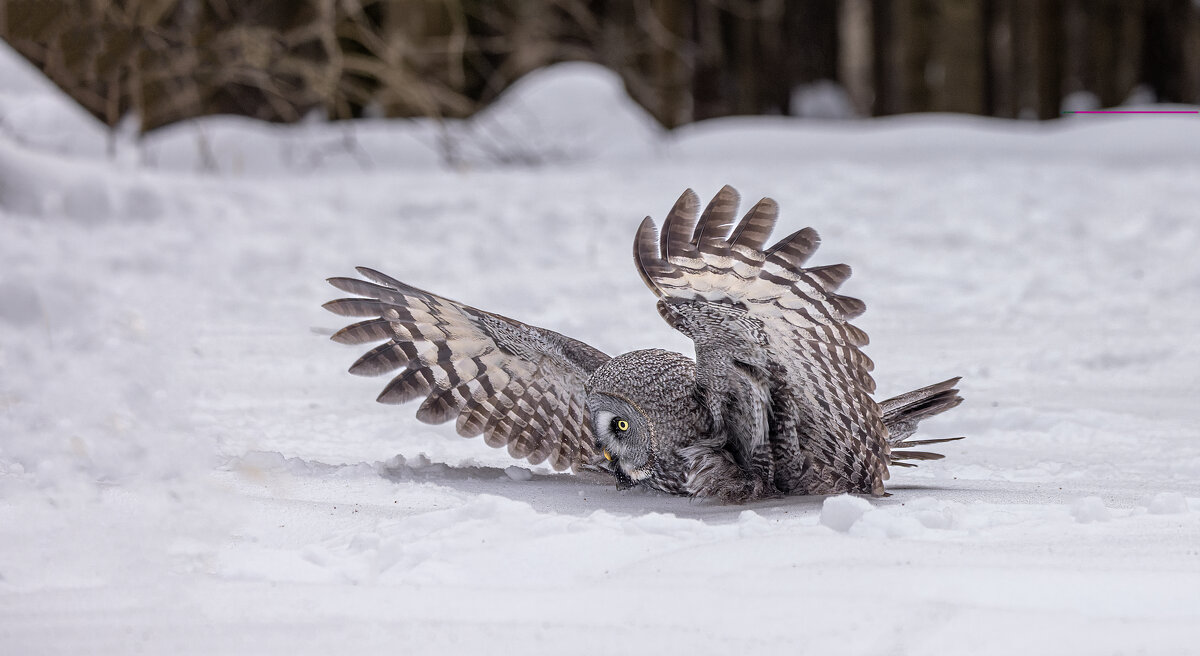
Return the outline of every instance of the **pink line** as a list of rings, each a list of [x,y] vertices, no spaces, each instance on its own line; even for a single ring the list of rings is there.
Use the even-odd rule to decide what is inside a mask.
[[[1119,111],[1115,110],[1113,111],[1074,111],[1068,113],[1083,114],[1195,114],[1200,113],[1200,110],[1188,111]]]

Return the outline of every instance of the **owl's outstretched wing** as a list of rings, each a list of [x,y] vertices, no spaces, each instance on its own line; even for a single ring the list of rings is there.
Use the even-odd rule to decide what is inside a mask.
[[[487,444],[494,447],[506,446],[510,455],[537,464],[547,460],[556,471],[595,463],[597,459],[586,408],[584,385],[590,373],[611,358],[593,347],[560,334],[461,304],[410,286],[371,269],[359,267],[358,272],[371,281],[342,277],[328,279],[334,287],[360,297],[329,301],[323,307],[343,317],[372,317],[344,328],[331,337],[344,345],[384,341],[369,351],[349,368],[352,374],[372,376],[402,370],[385,387],[377,401],[397,404],[424,398],[415,416],[423,422],[435,424],[455,419],[457,432],[467,438],[483,434]]]
[[[776,222],[778,207],[770,198],[761,200],[735,225],[739,195],[726,185],[700,215],[698,197],[690,188],[682,195],[664,221],[660,240],[649,216],[641,223],[634,245],[635,260],[646,285],[659,297],[658,310],[665,320],[696,342],[698,387],[719,430],[723,430],[745,466],[757,470],[788,492],[822,493],[848,490],[882,495],[889,449],[881,411],[869,395],[875,390],[871,360],[858,349],[868,341],[866,334],[848,322],[866,309],[861,301],[834,293],[851,273],[845,264],[803,268],[820,241],[811,227],[791,234],[769,248],[763,248]]]

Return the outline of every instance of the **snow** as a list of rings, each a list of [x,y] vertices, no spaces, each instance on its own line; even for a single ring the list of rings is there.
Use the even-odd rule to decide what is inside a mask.
[[[410,168],[474,168],[482,166],[558,163],[597,158],[643,158],[653,154],[663,135],[653,118],[626,95],[620,77],[609,70],[582,63],[567,63],[527,74],[506,91],[500,100],[468,121],[369,119],[328,124],[318,115],[294,125],[274,125],[240,117],[203,117],[171,125],[139,139],[127,125],[118,126],[112,135],[21,59],[5,43],[0,45],[0,133],[25,146],[85,159],[117,162],[151,170],[242,175],[355,173]]]
[[[854,118],[857,114],[846,90],[838,83],[828,80],[820,80],[814,83],[799,85],[793,89],[789,101],[789,114],[793,116],[817,119],[843,119]]]
[[[533,474],[529,469],[517,466],[510,466],[505,468],[504,473],[511,479],[515,481],[528,481],[532,479]]]
[[[1089,496],[1076,500],[1071,507],[1071,514],[1079,523],[1100,522],[1112,520],[1112,514],[1109,509],[1105,507],[1104,500],[1097,496]]]
[[[712,121],[661,135],[606,72],[579,64],[532,74],[481,120],[452,124],[458,158],[446,158],[435,127],[414,120],[275,126],[216,116],[136,141],[108,135],[7,52],[0,60],[0,458],[0,653],[334,653],[786,651],[790,653],[1013,654],[1190,653],[1200,615],[1200,431],[1197,427],[1200,307],[1200,123],[1193,117],[1081,117],[1039,125],[944,116],[812,123],[782,117]],[[609,353],[659,346],[690,352],[689,342],[661,322],[629,259],[633,230],[646,213],[660,218],[686,186],[708,197],[729,182],[749,201],[770,194],[782,205],[781,233],[812,224],[825,240],[814,263],[849,262],[856,272],[843,291],[863,299],[881,396],[963,374],[964,405],[922,427],[928,436],[968,436],[943,448],[947,459],[893,472],[887,498],[789,498],[737,506],[691,501],[550,472],[413,419],[414,408],[375,405],[381,382],[344,373],[359,352],[327,341],[342,322],[319,307],[338,293],[322,281],[366,264],[424,288],[583,339]],[[202,130],[212,167],[196,154]]]
[[[819,518],[819,523],[839,532],[848,532],[858,520],[866,513],[872,510],[870,502],[862,498],[844,494],[825,498],[821,510]]]
[[[1189,512],[1188,500],[1181,494],[1177,492],[1162,492],[1157,494],[1151,500],[1149,506],[1149,512],[1155,514],[1181,514]]]

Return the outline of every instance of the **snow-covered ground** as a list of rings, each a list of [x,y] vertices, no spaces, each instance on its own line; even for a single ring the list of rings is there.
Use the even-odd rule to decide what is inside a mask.
[[[6,51],[0,65],[0,653],[517,653],[1080,654],[1196,654],[1200,617],[1200,118],[1079,118],[1047,125],[933,116],[836,123],[763,118],[713,121],[663,136],[602,71],[577,64],[534,74],[480,120],[440,127],[417,121],[278,127],[219,117],[180,126],[141,141],[108,136]],[[413,410],[374,404],[381,382],[344,373],[359,351],[326,340],[343,322],[318,306],[339,294],[323,281],[367,264],[421,287],[583,339],[609,353],[658,345],[690,352],[690,343],[661,322],[630,261],[633,230],[646,213],[660,218],[686,186],[707,197],[729,182],[749,201],[768,194],[782,205],[781,232],[812,224],[825,240],[814,262],[850,262],[856,275],[843,289],[869,304],[862,319],[883,397],[961,373],[966,404],[924,426],[929,436],[968,435],[944,448],[947,459],[892,473],[890,498],[796,498],[732,507],[610,487],[590,479],[516,467],[504,452],[415,421]]]

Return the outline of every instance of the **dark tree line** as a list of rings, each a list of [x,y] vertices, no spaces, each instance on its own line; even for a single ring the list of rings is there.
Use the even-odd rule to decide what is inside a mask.
[[[601,63],[619,72],[632,96],[668,128],[718,115],[794,113],[792,89],[828,79],[844,88],[848,105],[861,116],[942,110],[1007,117],[1054,118],[1072,93],[1089,92],[1102,107],[1119,104],[1140,85],[1165,102],[1200,103],[1200,11],[1191,0],[492,0],[0,0],[0,35],[91,112],[111,126],[132,111],[145,131],[199,114],[230,113],[288,122],[318,109],[335,119],[366,115],[460,117],[478,111],[524,73],[557,61],[584,60]]]

